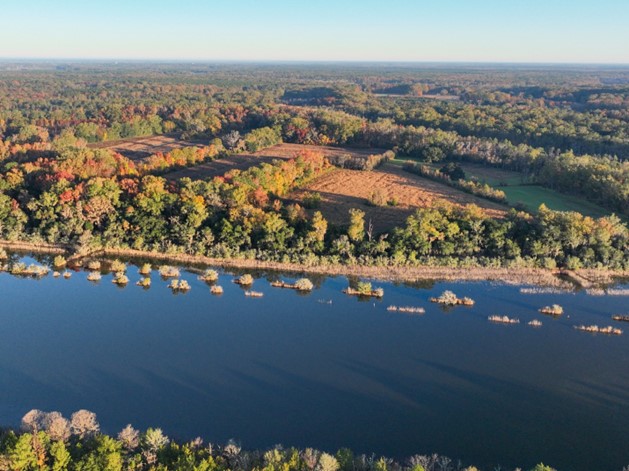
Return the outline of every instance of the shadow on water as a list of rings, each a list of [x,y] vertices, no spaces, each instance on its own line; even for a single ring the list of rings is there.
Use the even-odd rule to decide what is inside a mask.
[[[140,428],[159,426],[171,436],[189,440],[199,435],[216,444],[235,437],[249,448],[272,446],[277,443],[330,450],[348,446],[359,453],[377,453],[401,458],[415,454],[440,453],[489,470],[498,465],[528,468],[541,461],[563,470],[620,469],[629,463],[629,450],[625,444],[629,431],[629,338],[586,334],[574,330],[575,323],[607,325],[612,314],[626,311],[626,296],[589,296],[585,293],[519,294],[519,287],[488,283],[430,282],[414,286],[382,282],[384,300],[362,299],[341,293],[351,280],[343,277],[307,277],[316,282],[314,291],[303,296],[291,289],[271,288],[270,281],[279,278],[293,283],[299,275],[261,271],[252,288],[266,295],[254,301],[245,297],[232,278],[247,271],[219,270],[219,283],[226,290],[221,297],[212,296],[206,283],[198,279],[196,268],[181,274],[193,287],[185,296],[172,296],[167,283],[154,272],[150,291],[134,286],[136,270],[129,266],[130,285],[122,289],[111,283],[112,275],[104,272],[101,284],[91,285],[83,271],[66,280],[50,276],[37,280],[0,273],[0,424],[17,424],[24,413],[33,408],[58,410],[67,415],[80,407],[96,411],[105,431],[114,434],[128,423]],[[427,300],[447,290],[476,299],[476,305],[445,310]],[[486,320],[490,314],[517,315],[523,323],[513,326],[493,325]],[[563,306],[567,314],[555,320],[538,314],[539,307],[556,302]],[[423,307],[426,314],[410,315],[386,311],[389,305]],[[538,330],[525,325],[530,318],[544,321]]]

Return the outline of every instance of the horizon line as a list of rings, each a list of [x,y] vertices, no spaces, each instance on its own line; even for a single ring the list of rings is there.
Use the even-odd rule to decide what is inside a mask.
[[[33,62],[89,62],[96,63],[100,62],[111,63],[156,63],[203,64],[376,64],[380,65],[393,64],[423,64],[446,65],[450,64],[457,65],[538,65],[587,66],[622,66],[629,67],[629,62],[598,62],[586,61],[582,62],[566,61],[524,61],[516,60],[512,61],[498,60],[415,60],[385,59],[252,59],[184,58],[141,58],[91,57],[37,57],[33,56],[21,57],[6,57],[0,56],[0,62],[14,62],[18,61]]]

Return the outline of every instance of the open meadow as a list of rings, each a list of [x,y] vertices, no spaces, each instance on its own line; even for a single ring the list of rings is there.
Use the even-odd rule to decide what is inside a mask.
[[[473,177],[503,191],[510,205],[522,205],[532,212],[536,212],[540,205],[544,204],[551,209],[557,211],[576,211],[591,217],[600,217],[610,214],[610,211],[579,196],[566,194],[534,184],[528,183],[526,176],[520,173],[476,164],[462,163],[461,166],[466,174],[467,178]]]
[[[391,229],[396,226],[403,225],[407,217],[413,213],[415,209],[433,206],[439,201],[445,201],[458,205],[474,204],[480,207],[488,216],[500,218],[506,213],[508,207],[469,194],[441,183],[437,182],[406,172],[396,165],[385,164],[372,171],[361,171],[345,169],[336,169],[315,180],[305,187],[294,192],[290,198],[301,201],[313,193],[319,193],[321,197],[320,209],[326,219],[335,224],[343,225],[348,223],[348,211],[352,208],[359,208],[365,212],[365,219],[372,222],[374,230],[378,232]],[[384,204],[376,206],[372,202],[374,196],[381,199]]]

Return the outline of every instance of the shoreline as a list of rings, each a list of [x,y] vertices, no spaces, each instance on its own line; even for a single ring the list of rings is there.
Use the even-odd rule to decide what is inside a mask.
[[[604,284],[610,284],[629,277],[629,271],[586,269],[577,270],[532,268],[488,268],[482,267],[462,268],[423,266],[395,266],[385,267],[358,265],[330,265],[308,266],[291,263],[275,262],[236,258],[232,259],[222,259],[203,256],[182,254],[173,254],[118,248],[105,248],[92,251],[84,255],[72,254],[68,261],[91,257],[117,257],[153,260],[180,264],[199,265],[238,269],[263,270],[331,276],[351,276],[391,282],[417,282],[430,280],[447,281],[496,281],[508,284],[531,284],[539,286],[591,288]],[[0,240],[0,248],[42,254],[71,254],[73,247],[55,244]]]

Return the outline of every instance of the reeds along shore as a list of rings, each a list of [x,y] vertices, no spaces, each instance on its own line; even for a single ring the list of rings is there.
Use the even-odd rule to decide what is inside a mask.
[[[574,284],[556,276],[564,272],[556,269],[471,267],[466,269],[435,266],[375,266],[336,264],[307,265],[290,263],[271,262],[240,258],[234,259],[221,259],[183,254],[144,251],[120,248],[106,248],[92,251],[92,253],[67,255],[68,262],[93,256],[135,258],[182,264],[193,264],[247,269],[270,270],[297,273],[307,273],[337,276],[356,276],[387,281],[398,281],[413,282],[425,280],[464,281],[496,281],[513,284],[522,284],[555,287],[567,290],[574,289]],[[0,240],[0,246],[9,250],[42,254],[61,255],[72,254],[72,247],[68,246],[29,242]],[[593,284],[611,284],[618,278],[629,277],[629,271],[596,270],[588,269],[573,271],[583,278],[587,278]]]

